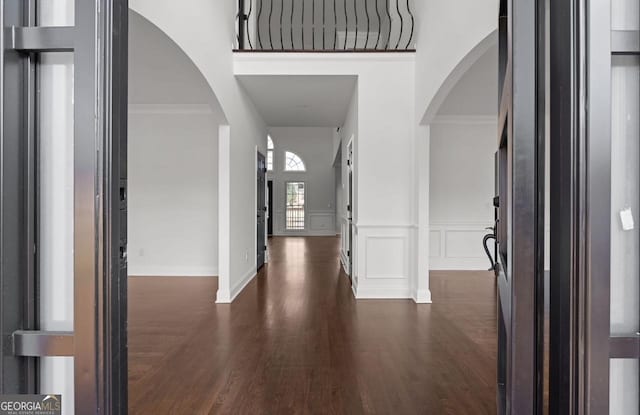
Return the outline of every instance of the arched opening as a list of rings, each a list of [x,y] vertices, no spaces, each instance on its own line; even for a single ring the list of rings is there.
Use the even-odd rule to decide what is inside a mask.
[[[430,270],[486,271],[490,266],[482,245],[485,228],[493,226],[494,212],[492,201],[495,194],[494,183],[494,157],[497,139],[497,81],[498,47],[494,45],[484,52],[460,78],[444,99],[430,125],[430,153],[429,218],[431,234]]]
[[[428,105],[427,109],[422,116],[420,125],[429,125],[438,114],[443,103],[448,98],[452,91],[466,74],[470,71],[474,64],[492,48],[496,48],[498,44],[497,29],[483,39],[472,49],[460,61],[447,77],[438,90],[436,94]],[[497,100],[494,106],[497,107]],[[496,80],[497,78],[497,69],[496,71]]]
[[[129,80],[128,201],[129,338],[130,410],[134,413],[144,394],[151,368],[160,367],[175,346],[181,329],[180,319],[190,318],[167,313],[168,306],[190,298],[205,297],[213,301],[218,286],[219,252],[219,168],[218,146],[220,126],[226,124],[225,117],[214,93],[201,73],[185,53],[161,30],[139,14],[129,11]],[[198,279],[196,291],[185,288],[184,277],[213,277]],[[156,326],[163,329],[155,332],[147,328]],[[152,347],[153,354],[146,353]]]

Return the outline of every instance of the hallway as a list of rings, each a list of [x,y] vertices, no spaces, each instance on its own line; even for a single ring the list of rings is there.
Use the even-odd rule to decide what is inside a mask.
[[[339,263],[339,239],[334,237],[295,238],[275,237],[270,240],[271,261],[231,305],[216,305],[213,301],[217,287],[216,278],[133,277],[129,279],[129,407],[132,414],[291,414],[295,413],[368,414],[495,414],[496,343],[495,286],[492,274],[480,272],[432,272],[431,283],[434,305],[417,305],[411,300],[356,301]]]

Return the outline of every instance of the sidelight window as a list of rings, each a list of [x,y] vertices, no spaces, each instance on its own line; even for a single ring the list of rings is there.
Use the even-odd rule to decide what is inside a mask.
[[[269,171],[273,171],[274,153],[274,144],[272,139],[271,136],[268,136],[267,151],[267,170]]]

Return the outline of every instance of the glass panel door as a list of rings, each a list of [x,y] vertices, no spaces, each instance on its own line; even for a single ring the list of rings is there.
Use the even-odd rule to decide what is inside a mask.
[[[0,63],[1,137],[0,252],[0,330],[3,337],[0,364],[0,394],[61,394],[63,414],[126,413],[126,194],[127,0],[7,0],[0,3],[0,16],[5,28],[0,34]]]
[[[640,354],[640,233],[639,228],[640,208],[640,0],[609,0],[581,2],[551,2],[552,35],[551,96],[551,201],[551,364],[550,408],[552,413],[569,413],[635,415],[640,414],[638,358]]]
[[[39,92],[37,99],[37,136],[36,143],[37,173],[36,177],[37,219],[37,269],[39,280],[39,329],[45,331],[74,332],[74,258],[73,254],[74,232],[74,58],[73,52],[42,52],[39,57],[36,73]],[[41,357],[40,362],[40,393],[62,395],[63,414],[74,414],[74,372],[73,357]],[[74,26],[74,0],[40,0],[38,7],[38,26]]]
[[[639,331],[640,315],[639,301],[640,285],[640,233],[638,229],[640,208],[640,57],[632,55],[614,55],[612,59],[611,78],[611,222],[611,265],[610,282],[611,286],[610,309],[610,336],[635,337]],[[610,363],[610,414],[633,415],[639,414],[638,383],[639,376],[637,359],[613,359]],[[621,6],[620,1],[614,1],[614,11]],[[629,27],[624,21],[615,26]],[[614,15],[614,23],[622,17]]]

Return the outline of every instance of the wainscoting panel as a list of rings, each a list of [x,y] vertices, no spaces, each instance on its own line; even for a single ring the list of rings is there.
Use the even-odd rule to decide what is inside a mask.
[[[492,226],[492,223],[459,223],[432,223],[430,233],[430,269],[435,270],[486,270],[491,267],[482,245],[483,237],[490,232],[484,228]]]
[[[334,222],[335,218],[335,211],[328,211],[324,212],[308,212],[308,226],[311,233],[324,233],[332,235],[336,234],[335,233],[335,226]]]
[[[355,278],[354,293],[357,299],[409,299],[414,297],[411,291],[412,272],[413,268],[410,263],[410,257],[413,240],[413,227],[409,225],[391,226],[371,226],[357,225],[357,241]]]
[[[467,230],[448,230],[445,234],[445,245],[446,257],[451,259],[462,258],[482,258],[486,257],[482,244],[483,239],[487,232],[484,230],[477,231]]]
[[[431,258],[440,257],[442,250],[442,232],[438,230],[431,230],[429,236],[429,249]]]
[[[408,242],[407,237],[402,236],[398,237],[394,236],[368,236],[366,239],[366,262],[365,260],[366,268],[365,274],[368,279],[397,279],[408,278],[408,251],[407,246]]]
[[[306,229],[303,231],[286,231],[285,210],[274,210],[274,236],[335,236],[335,210],[311,211],[307,210],[306,213],[305,223]]]

